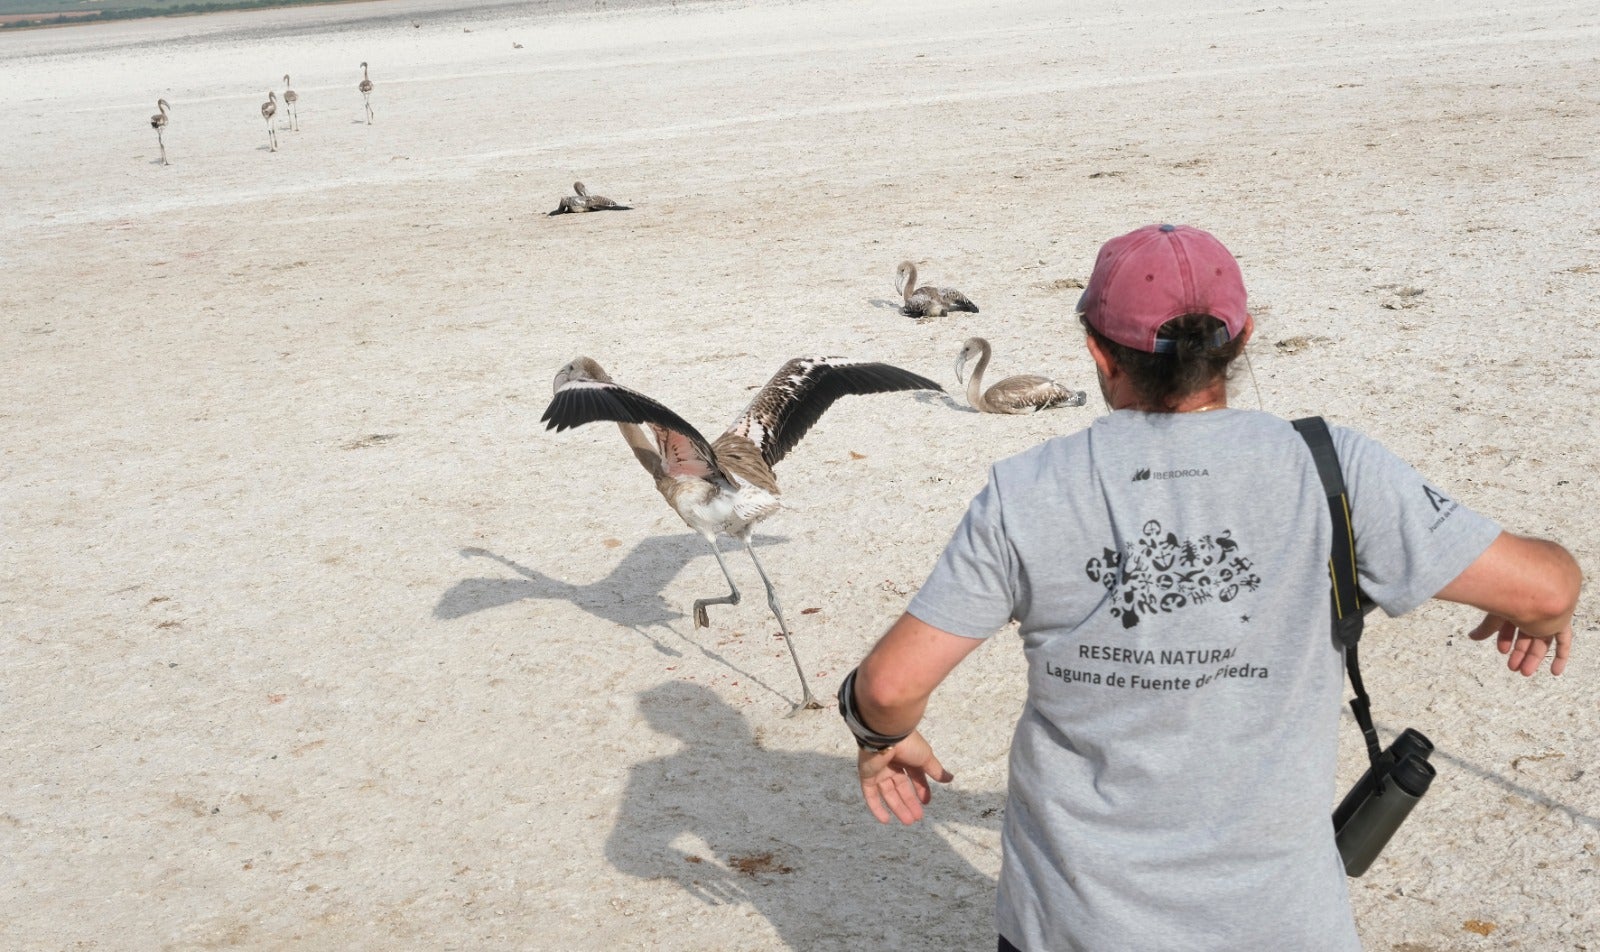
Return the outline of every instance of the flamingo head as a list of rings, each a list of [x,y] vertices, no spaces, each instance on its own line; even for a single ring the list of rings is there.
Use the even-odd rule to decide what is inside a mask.
[[[580,181],[574,181],[573,186],[574,192],[580,197],[588,198],[588,188]]]
[[[558,370],[553,380],[552,391],[557,393],[568,383],[584,381],[592,381],[610,384],[611,379],[596,361],[586,356],[579,356]]]
[[[964,384],[964,368],[967,362],[974,357],[980,355],[984,349],[986,343],[980,338],[973,337],[966,340],[957,356],[955,366],[955,373],[958,383]]]
[[[909,295],[916,280],[916,269],[913,263],[909,261],[903,261],[896,269],[896,290],[904,295]]]

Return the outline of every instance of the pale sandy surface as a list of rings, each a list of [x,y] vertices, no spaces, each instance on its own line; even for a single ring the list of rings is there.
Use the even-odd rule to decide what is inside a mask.
[[[7,949],[988,949],[1008,732],[1021,703],[1021,659],[1014,633],[979,651],[937,696],[926,729],[959,777],[918,830],[879,828],[856,802],[852,748],[832,711],[785,718],[798,686],[747,559],[728,549],[746,600],[694,630],[688,605],[723,586],[713,558],[660,501],[608,426],[550,435],[538,423],[556,367],[584,353],[715,434],[785,357],[814,352],[882,357],[944,380],[964,336],[987,334],[1000,372],[1047,371],[1094,389],[1070,309],[1100,240],[1155,219],[1209,226],[1241,255],[1261,326],[1238,402],[1290,416],[1316,411],[1371,431],[1464,501],[1518,530],[1559,537],[1595,573],[1600,264],[1600,11],[1592,2],[1079,3],[1020,0],[983,5],[819,2],[597,10],[392,4],[133,23],[0,37],[6,132],[0,139],[0,737],[0,947]],[[1419,725],[1439,743],[1440,781],[1389,853],[1351,892],[1371,949],[1600,949],[1600,744],[1592,592],[1580,607],[1580,653],[1567,678],[1523,681],[1462,635],[1470,614],[1440,605],[1370,628],[1367,668],[1383,728]],[[792,506],[759,537],[819,693],[831,693],[928,570],[990,460],[1087,424],[1094,407],[1026,418],[982,417],[936,399],[896,395],[840,402],[778,470]],[[979,301],[983,312],[915,324],[891,310],[893,265],[904,257]],[[257,106],[284,71],[295,75],[304,127],[270,155]],[[578,176],[634,213],[543,218]],[[173,103],[165,169],[146,119],[160,95]],[[359,61],[372,62],[376,125],[361,122]],[[1346,731],[1341,786],[1362,766],[1354,729]]]

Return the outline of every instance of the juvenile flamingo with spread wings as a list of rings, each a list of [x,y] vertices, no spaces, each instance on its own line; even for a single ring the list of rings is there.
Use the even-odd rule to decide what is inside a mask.
[[[757,558],[750,535],[757,524],[780,509],[779,490],[773,468],[836,400],[845,395],[911,390],[943,390],[936,382],[892,365],[830,357],[795,358],[783,365],[723,434],[711,442],[678,415],[654,399],[614,382],[591,358],[580,357],[560,369],[553,382],[554,397],[541,419],[556,432],[600,420],[615,421],[640,464],[652,475],[657,489],[685,522],[707,540],[730,587],[729,595],[695,600],[693,607],[696,627],[709,626],[706,606],[716,604],[738,605],[741,597],[715,541],[718,533],[733,535],[743,543],[765,586],[769,606],[778,622],[804,689],[800,707],[820,708],[808,685],[774,587]],[[641,424],[651,430],[654,440],[647,437]]]

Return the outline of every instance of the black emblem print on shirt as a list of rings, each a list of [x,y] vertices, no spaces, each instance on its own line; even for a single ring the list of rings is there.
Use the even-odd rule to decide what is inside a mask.
[[[1112,616],[1120,619],[1124,628],[1134,628],[1142,615],[1173,612],[1189,605],[1201,604],[1215,600],[1226,603],[1237,597],[1242,590],[1256,591],[1262,580],[1253,570],[1253,561],[1239,550],[1238,543],[1231,538],[1231,530],[1194,539],[1179,539],[1175,533],[1163,530],[1158,520],[1147,521],[1139,538],[1125,545],[1121,552],[1106,547],[1101,555],[1089,560],[1084,570],[1091,581],[1101,583],[1113,596]]]

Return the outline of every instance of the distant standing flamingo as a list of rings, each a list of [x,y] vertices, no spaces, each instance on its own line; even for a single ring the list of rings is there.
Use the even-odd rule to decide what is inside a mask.
[[[269,90],[268,101],[261,105],[261,115],[266,122],[269,139],[269,151],[277,152],[277,143],[274,119],[277,109],[276,103],[277,99],[275,92]]]
[[[909,316],[920,318],[946,315],[950,311],[963,311],[978,313],[980,309],[965,294],[952,288],[929,286],[916,287],[917,273],[915,265],[909,261],[904,261],[897,268],[897,290],[901,291],[903,298],[902,312]]]
[[[157,132],[162,164],[169,165],[164,147],[163,131],[169,122],[167,112],[170,107],[166,100],[163,98],[158,100],[159,112],[151,117],[150,123],[152,128]]]
[[[984,390],[981,381],[991,358],[990,344],[984,338],[974,337],[965,341],[956,361],[957,382],[963,381],[963,368],[968,360],[977,355],[978,362],[966,384],[968,401],[975,409],[985,413],[1026,414],[1045,409],[1083,406],[1087,395],[1082,391],[1070,389],[1049,378],[1036,375],[1019,375],[1006,378]]]
[[[285,74],[283,78],[286,88],[285,94],[283,98],[288,115],[291,120],[291,131],[298,131],[297,110],[298,95],[291,87],[290,75]]]
[[[782,508],[773,468],[835,401],[846,395],[912,390],[943,390],[935,382],[892,365],[829,357],[796,358],[785,363],[722,435],[711,441],[666,406],[639,392],[615,383],[594,360],[580,356],[556,373],[553,398],[542,419],[557,432],[599,420],[615,421],[637,459],[653,477],[657,490],[688,525],[708,541],[730,587],[729,595],[694,600],[695,627],[708,627],[706,605],[737,605],[741,598],[715,541],[718,533],[730,534],[743,543],[765,585],[769,607],[777,620],[801,680],[803,696],[799,707],[820,708],[808,685],[773,586],[755,554],[750,535],[757,524]],[[646,437],[642,423],[655,437]]]
[[[372,124],[374,115],[370,102],[370,95],[373,89],[374,85],[368,76],[368,66],[367,62],[362,62],[363,78],[358,87],[364,98],[366,112],[367,124]]]

